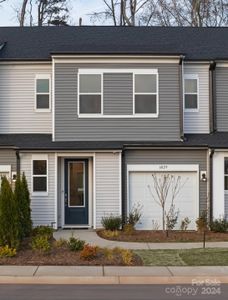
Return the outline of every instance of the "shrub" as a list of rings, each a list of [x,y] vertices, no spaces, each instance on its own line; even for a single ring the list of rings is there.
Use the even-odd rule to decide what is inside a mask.
[[[210,229],[215,232],[226,232],[228,229],[228,222],[225,218],[223,219],[217,219],[211,222],[210,225]]]
[[[55,241],[55,246],[58,248],[64,247],[68,245],[68,241],[66,239],[60,238],[60,239]]]
[[[80,251],[84,248],[85,242],[85,241],[72,237],[71,237],[68,242],[68,246],[71,251]]]
[[[125,224],[123,227],[123,231],[128,235],[129,235],[133,234],[135,230],[134,225],[130,224]]]
[[[185,217],[181,222],[180,228],[182,231],[186,231],[188,227],[188,226],[191,222],[191,220],[187,217]]]
[[[37,235],[32,238],[32,241],[31,246],[33,250],[37,250],[41,252],[46,252],[46,253],[50,251],[51,249],[51,245],[49,241],[48,236],[44,235]]]
[[[98,248],[96,246],[92,246],[88,244],[86,244],[80,254],[80,258],[84,260],[91,260],[95,258],[96,258],[97,254],[97,252]]]
[[[106,229],[104,230],[110,230],[112,231],[119,230],[122,224],[122,218],[119,216],[115,216],[111,215],[107,217],[102,217],[102,218],[101,222],[103,227]]]
[[[3,177],[2,179],[0,195],[0,245],[5,246],[3,245],[7,245],[11,248],[17,248],[19,245],[19,220],[17,203],[15,200],[11,186],[9,182],[6,177]]]
[[[108,261],[112,261],[114,257],[113,252],[113,250],[108,248],[103,248],[103,252],[105,257]]]
[[[118,237],[119,236],[119,232],[117,230],[113,231],[109,230],[104,230],[103,232],[103,236],[107,237],[105,238],[109,238]]]
[[[205,211],[203,211],[200,216],[196,221],[197,229],[199,231],[205,231],[209,228],[208,227],[207,212]]]
[[[32,232],[33,236],[46,236],[48,239],[52,239],[53,238],[53,234],[54,230],[52,227],[46,226],[37,226],[39,227],[35,227]]]
[[[133,255],[132,251],[126,249],[122,249],[121,252],[122,262],[123,260],[124,265],[128,265],[128,266],[133,264]]]
[[[136,224],[140,221],[142,214],[142,205],[138,204],[137,206],[133,206],[132,210],[129,213],[129,215],[126,220],[126,223],[132,225],[133,229],[134,228]]]
[[[30,195],[26,178],[24,173],[22,174],[21,185],[22,192],[21,199],[21,211],[23,218],[23,233],[25,237],[27,237],[31,235],[32,229],[31,209],[30,204],[31,204]]]
[[[5,257],[12,257],[16,255],[16,249],[14,248],[10,248],[7,244],[6,246],[0,247],[0,258]]]

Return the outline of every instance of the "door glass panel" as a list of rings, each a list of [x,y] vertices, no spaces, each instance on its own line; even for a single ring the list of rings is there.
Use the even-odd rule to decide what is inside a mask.
[[[70,207],[75,206],[84,206],[84,162],[72,162],[70,163],[69,164],[69,205]]]

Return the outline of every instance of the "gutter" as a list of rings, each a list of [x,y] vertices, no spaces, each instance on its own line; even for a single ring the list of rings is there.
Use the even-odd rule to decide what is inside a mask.
[[[180,107],[179,113],[179,118],[180,134],[180,138],[183,142],[184,140],[184,122],[183,105],[183,100],[184,82],[184,77],[183,79],[184,73],[184,60],[185,56],[180,56],[179,67],[179,109]]]
[[[16,152],[16,168],[17,176],[20,176],[20,153],[18,149]]]
[[[210,125],[209,123],[210,129],[210,133],[212,133],[216,131],[217,130],[216,113],[216,84],[215,75],[216,63],[215,61],[211,61],[210,63],[209,72],[209,119]]]

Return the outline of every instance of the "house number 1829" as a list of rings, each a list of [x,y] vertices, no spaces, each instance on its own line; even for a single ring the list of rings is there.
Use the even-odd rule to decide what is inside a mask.
[[[160,170],[164,170],[168,169],[168,166],[166,165],[160,165],[159,168]]]

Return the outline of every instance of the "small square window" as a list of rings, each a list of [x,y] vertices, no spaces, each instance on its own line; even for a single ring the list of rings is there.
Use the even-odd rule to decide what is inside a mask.
[[[80,74],[79,77],[79,113],[82,114],[101,114],[101,101],[102,93],[101,89],[102,85],[102,78],[101,74]]]
[[[37,78],[36,81],[36,109],[41,111],[44,110],[49,110],[50,108],[50,82],[49,78]]]
[[[47,192],[47,160],[33,160],[33,165],[32,163],[33,169],[32,176],[33,188],[33,192]]]
[[[157,114],[157,96],[158,98],[157,91],[157,74],[135,74],[135,105],[135,114]]]
[[[198,80],[195,78],[185,78],[185,93],[184,102],[185,110],[197,110],[198,108]]]

